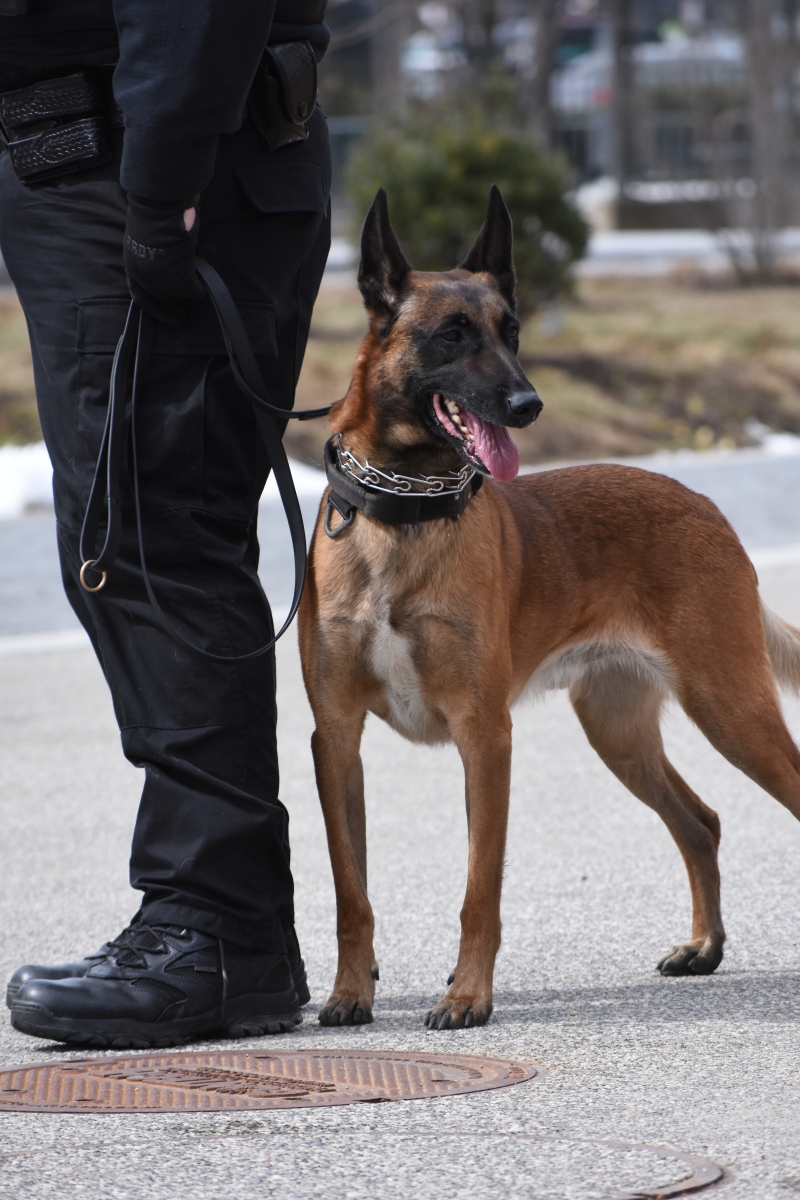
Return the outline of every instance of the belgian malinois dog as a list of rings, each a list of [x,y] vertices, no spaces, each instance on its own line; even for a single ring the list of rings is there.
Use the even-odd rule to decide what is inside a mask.
[[[492,1013],[493,969],[501,938],[500,903],[509,796],[512,704],[526,693],[565,687],[593,748],[630,791],[662,817],[685,861],[693,903],[692,938],[669,952],[657,966],[664,975],[711,974],[721,962],[725,935],[720,912],[717,815],[692,791],[665,756],[660,731],[661,706],[671,693],[716,749],[800,818],[800,756],[782,718],[775,681],[800,689],[800,633],[762,606],[752,565],[728,522],[708,499],[661,475],[616,465],[590,465],[521,476],[508,428],[527,426],[542,406],[517,360],[518,332],[510,218],[498,191],[492,190],[485,225],[460,268],[439,274],[412,271],[390,226],[385,195],[379,192],[364,225],[359,285],[371,320],[348,391],[331,415],[339,463],[368,464],[372,479],[401,478],[407,488],[472,466],[487,479],[458,516],[404,524],[386,523],[359,511],[345,520],[323,502],[313,541],[299,628],[304,677],[316,723],[312,746],[337,896],[339,962],[334,988],[318,1019],[327,1026],[371,1022],[377,968],[373,949],[373,916],[367,893],[366,832],[360,742],[367,712],[375,713],[412,742],[456,744],[465,769],[469,854],[458,961],[448,990],[425,1018],[431,1030],[482,1025]]]

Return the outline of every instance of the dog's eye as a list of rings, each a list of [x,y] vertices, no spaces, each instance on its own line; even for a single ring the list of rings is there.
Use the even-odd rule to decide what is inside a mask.
[[[509,340],[513,349],[518,349],[519,343],[519,334],[520,332],[519,327],[513,326],[509,328]]]
[[[462,340],[462,334],[458,329],[452,328],[445,331],[441,334],[442,338],[450,342],[458,342]]]

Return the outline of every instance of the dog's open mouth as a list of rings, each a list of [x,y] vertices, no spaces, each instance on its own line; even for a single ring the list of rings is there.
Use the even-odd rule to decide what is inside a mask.
[[[435,393],[432,398],[434,414],[438,422],[447,433],[461,444],[467,460],[480,469],[491,474],[498,481],[509,482],[517,476],[519,469],[519,453],[506,428],[480,418],[441,393]]]

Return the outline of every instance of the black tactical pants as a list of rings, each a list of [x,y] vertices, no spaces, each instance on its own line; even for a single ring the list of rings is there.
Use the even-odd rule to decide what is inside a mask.
[[[146,773],[132,847],[131,884],[142,892],[147,921],[182,924],[254,949],[283,950],[283,930],[294,921],[287,813],[278,797],[274,655],[268,654],[245,664],[219,665],[182,652],[159,627],[143,590],[127,479],[123,547],[103,591],[90,595],[79,586],[79,534],[106,415],[111,360],[129,306],[121,252],[127,202],[118,182],[119,149],[113,164],[29,189],[15,178],[6,153],[0,154],[0,247],[28,320],[41,422],[54,470],[54,492],[63,579],[69,600],[92,641],[112,694],[125,755]],[[160,600],[186,636],[217,653],[238,654],[259,646],[272,634],[271,614],[258,578],[257,505],[269,469],[249,402],[234,386],[210,304],[194,301],[191,321],[180,329],[159,325],[136,421],[148,567]],[[217,268],[240,306],[273,404],[291,408],[313,306],[329,247],[330,157],[325,118],[317,109],[306,141],[267,156],[250,126],[220,141],[215,177],[201,199],[198,252]]]

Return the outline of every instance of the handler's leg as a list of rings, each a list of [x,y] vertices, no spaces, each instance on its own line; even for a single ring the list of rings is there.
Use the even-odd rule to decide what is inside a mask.
[[[127,756],[147,771],[133,847],[131,882],[144,892],[141,918],[120,952],[91,968],[91,978],[109,975],[144,984],[154,967],[173,988],[159,1020],[187,1007],[184,972],[162,975],[199,954],[204,961],[194,976],[213,986],[223,982],[220,940],[232,957],[262,966],[242,969],[244,995],[265,990],[287,994],[292,986],[283,957],[286,930],[295,951],[286,813],[278,798],[273,655],[235,666],[210,663],[180,651],[156,624],[144,594],[129,509],[120,559],[103,591],[92,597],[78,587],[78,535],[106,405],[110,355],[127,307],[120,252],[125,200],[112,176],[77,177],[32,193],[24,190],[0,163],[0,237],[30,325],[43,427],[53,460],[60,546],[67,592],[92,638],[111,689]],[[234,388],[205,305],[188,328],[159,331],[140,416],[145,539],[152,579],[175,620],[193,640],[226,654],[241,653],[269,639],[272,619],[257,577],[256,513],[267,469],[248,404]],[[313,185],[284,211],[269,195],[268,179],[256,179],[254,200],[240,185],[238,167],[268,177],[273,166],[247,131],[223,142],[218,173],[201,205],[201,252],[212,258],[243,308],[274,402],[291,406],[313,299],[325,257],[326,144],[320,129],[307,142],[302,170]],[[79,979],[49,984],[48,1003],[64,1002],[78,1001]],[[189,1018],[201,1017],[206,1010],[189,996]],[[177,1030],[180,1037],[200,1031],[195,1020]],[[30,990],[43,987],[29,982],[18,996],[18,1008]]]

